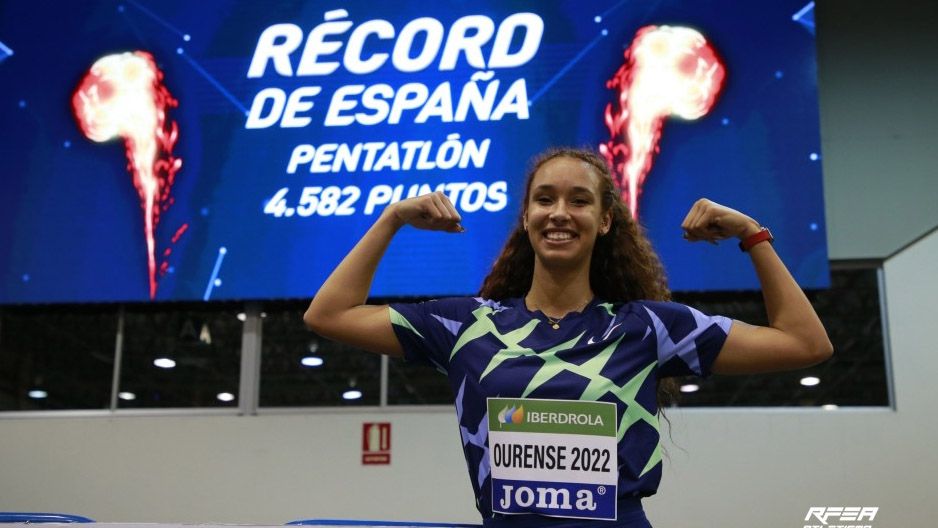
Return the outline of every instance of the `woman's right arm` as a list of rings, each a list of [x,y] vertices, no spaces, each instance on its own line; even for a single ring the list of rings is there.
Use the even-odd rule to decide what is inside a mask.
[[[460,216],[444,193],[436,192],[395,203],[387,207],[375,223],[329,276],[314,297],[304,315],[304,322],[310,329],[327,338],[374,352],[398,357],[404,354],[391,326],[388,305],[365,305],[377,266],[396,232],[406,223],[422,229],[462,232]]]

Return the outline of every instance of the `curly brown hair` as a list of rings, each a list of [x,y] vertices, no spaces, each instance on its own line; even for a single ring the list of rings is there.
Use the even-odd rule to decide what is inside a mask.
[[[534,251],[524,227],[524,219],[530,197],[530,190],[535,175],[546,162],[561,157],[573,158],[588,163],[599,177],[602,213],[611,212],[612,221],[609,232],[597,238],[592,253],[589,278],[592,290],[599,299],[610,302],[628,302],[638,300],[668,301],[671,297],[664,270],[643,229],[632,216],[613,181],[606,159],[592,150],[565,147],[549,149],[533,159],[526,178],[523,206],[518,221],[491,270],[483,282],[479,295],[484,298],[496,300],[524,297],[531,288],[534,269]],[[668,379],[659,381],[657,389],[659,410],[673,402],[677,393],[675,381]]]

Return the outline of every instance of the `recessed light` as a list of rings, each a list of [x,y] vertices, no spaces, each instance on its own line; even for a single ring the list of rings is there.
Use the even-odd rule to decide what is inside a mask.
[[[301,364],[308,367],[317,367],[323,365],[324,362],[322,358],[317,356],[308,356],[301,359]]]
[[[159,368],[170,369],[176,367],[176,362],[169,358],[159,358],[154,360],[153,364]]]
[[[808,376],[801,379],[800,381],[801,385],[806,386],[814,386],[820,384],[820,379],[812,376]]]
[[[354,389],[349,389],[343,393],[342,397],[346,400],[356,400],[361,398],[363,394],[360,390]]]

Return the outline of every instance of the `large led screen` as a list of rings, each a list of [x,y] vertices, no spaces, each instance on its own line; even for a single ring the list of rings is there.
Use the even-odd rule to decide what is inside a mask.
[[[803,287],[824,287],[828,282],[820,161],[813,6],[802,1],[436,1],[432,2],[187,0],[69,1],[8,0],[0,5],[0,294],[1,303],[263,299],[308,297],[390,202],[439,189],[447,193],[463,215],[467,232],[459,235],[402,230],[379,267],[372,292],[380,297],[475,293],[518,216],[526,164],[533,155],[554,144],[599,148],[610,160],[623,196],[648,231],[676,290],[748,289],[758,286],[748,259],[729,240],[716,247],[683,241],[679,225],[693,202],[702,196],[744,211],[774,230],[776,247]]]

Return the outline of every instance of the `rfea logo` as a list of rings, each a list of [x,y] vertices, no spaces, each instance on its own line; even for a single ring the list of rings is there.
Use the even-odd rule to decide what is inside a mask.
[[[521,424],[524,420],[524,411],[523,406],[516,407],[514,406],[507,406],[498,413],[498,420],[500,424]]]
[[[868,521],[872,522],[878,512],[878,507],[868,507],[864,506],[850,507],[821,507],[813,506],[809,508],[804,520],[811,524],[804,524],[804,528],[873,528],[871,524],[862,523],[862,521]]]

